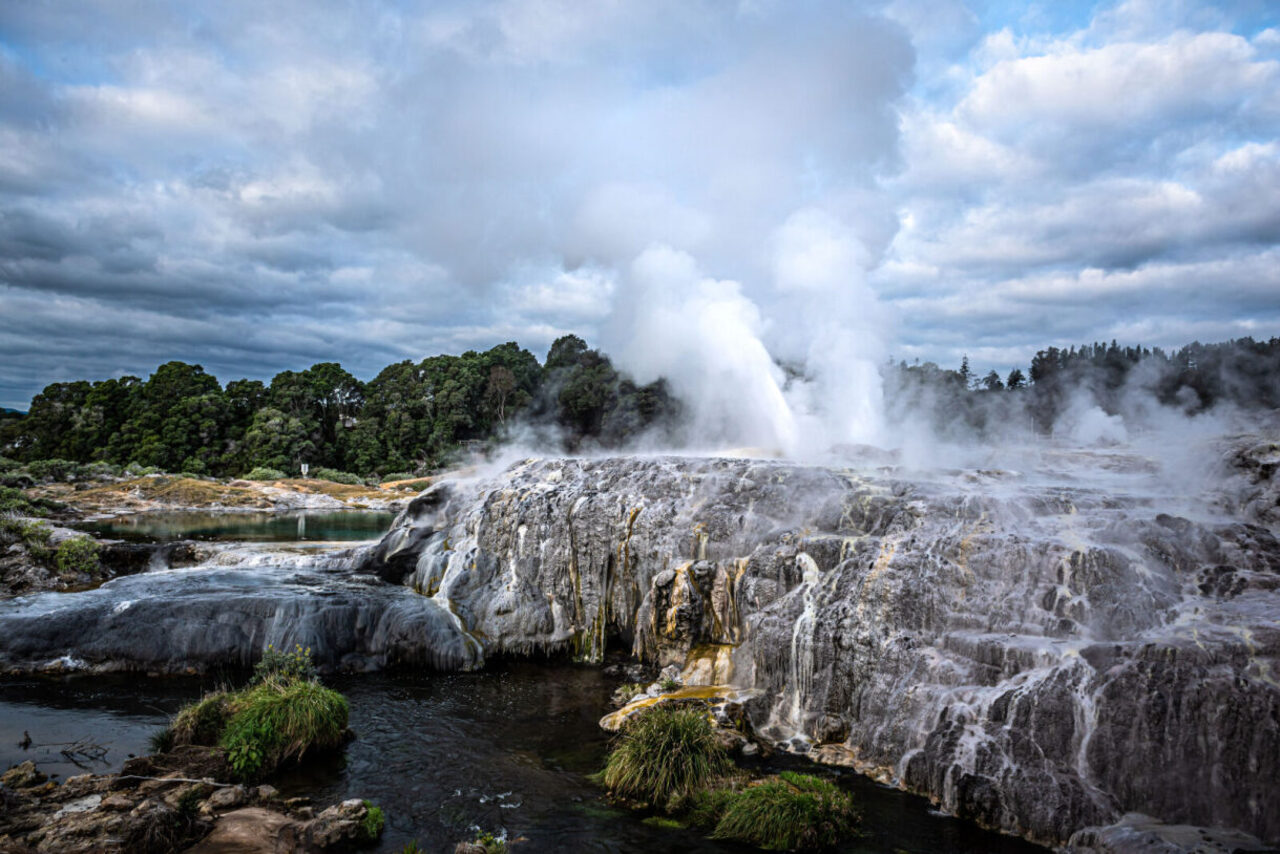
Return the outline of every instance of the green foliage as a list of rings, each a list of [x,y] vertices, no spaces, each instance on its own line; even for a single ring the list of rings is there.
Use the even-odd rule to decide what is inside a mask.
[[[417,476],[411,472],[394,472],[382,476],[379,482],[384,483],[411,480]]]
[[[9,542],[20,542],[32,558],[42,563],[47,563],[53,556],[54,552],[50,544],[52,529],[46,523],[22,519],[11,516],[2,516],[0,520],[0,537]]]
[[[30,500],[21,490],[5,486],[0,486],[0,513],[9,513],[30,516],[44,516],[48,514],[48,510],[44,502]]]
[[[251,684],[261,683],[272,679],[287,681],[293,680],[318,681],[318,673],[312,660],[310,647],[304,648],[296,643],[293,652],[277,650],[270,643],[263,652],[261,659],[254,665],[254,674]]]
[[[473,844],[481,846],[484,850],[486,854],[505,854],[509,851],[506,841],[502,837],[494,835],[486,831],[480,831],[473,841]]]
[[[23,467],[21,462],[0,455],[0,473],[7,473]]]
[[[183,708],[174,719],[168,730],[173,744],[181,745],[188,744],[211,746],[217,744],[227,723],[231,716],[231,695],[224,691],[218,691],[204,696],[199,701]]]
[[[96,574],[100,569],[98,544],[93,538],[83,535],[66,538],[58,544],[53,556],[54,564],[58,572],[64,574]]]
[[[75,479],[80,470],[80,464],[67,459],[50,459],[34,460],[26,464],[26,472],[35,480],[42,483],[66,481]]]
[[[285,479],[286,476],[284,472],[277,469],[259,466],[254,468],[244,475],[242,479],[257,481],[273,481]]]
[[[81,476],[86,479],[97,480],[104,480],[119,477],[123,471],[120,466],[104,461],[96,461],[83,466],[81,470]]]
[[[165,472],[157,466],[145,465],[135,461],[130,463],[125,467],[124,472],[127,476],[134,477],[140,477],[161,474]]]
[[[342,745],[349,714],[347,700],[340,694],[311,681],[282,682],[272,679],[259,684],[233,697],[231,701],[232,715],[219,742],[228,751],[228,760],[237,776],[246,780],[254,779],[277,768],[282,763],[301,758],[308,750],[331,748]]]
[[[697,791],[707,788],[718,778],[730,772],[731,765],[723,750],[716,742],[712,725],[701,709],[659,706],[637,714],[624,725],[608,758],[601,778],[604,785],[616,794],[672,811],[678,808]]]
[[[154,754],[169,752],[174,746],[175,742],[173,729],[168,726],[159,728],[152,732],[148,738],[148,744],[150,752]]]
[[[416,840],[411,840],[402,847],[401,854],[420,854],[421,850]]]
[[[376,840],[382,834],[385,824],[385,818],[383,810],[366,799],[362,802],[366,808],[366,814],[361,823],[361,834],[366,841]]]
[[[853,834],[859,819],[852,797],[829,781],[810,775],[784,772],[778,776],[748,787],[723,798],[723,811],[712,835],[716,838],[737,840],[770,850],[820,850],[833,848]]]
[[[664,693],[676,691],[680,686],[679,682],[672,678],[664,678],[659,683],[659,687]]]
[[[314,478],[347,485],[363,485],[363,480],[356,475],[348,472],[344,472],[325,467],[319,467],[310,471],[310,476]]]

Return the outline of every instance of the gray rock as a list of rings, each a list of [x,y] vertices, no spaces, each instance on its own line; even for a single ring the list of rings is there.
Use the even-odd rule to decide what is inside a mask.
[[[226,786],[216,790],[205,802],[210,809],[215,811],[228,810],[243,804],[248,800],[247,791],[241,786]]]

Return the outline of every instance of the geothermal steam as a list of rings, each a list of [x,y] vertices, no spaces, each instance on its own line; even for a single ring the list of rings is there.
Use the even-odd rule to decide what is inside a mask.
[[[741,283],[709,277],[690,254],[660,244],[647,249],[631,263],[622,297],[615,309],[612,326],[621,343],[618,352],[621,364],[645,383],[664,376],[691,411],[692,443],[707,446],[752,446],[800,458],[842,443],[878,443],[883,441],[883,402],[878,364],[884,354],[884,314],[864,278],[870,255],[851,230],[823,210],[805,209],[789,217],[773,234],[770,289],[775,293],[776,316],[766,318]]]

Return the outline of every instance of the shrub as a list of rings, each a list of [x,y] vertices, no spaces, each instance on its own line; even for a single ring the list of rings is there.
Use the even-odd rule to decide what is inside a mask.
[[[277,651],[273,645],[268,645],[259,661],[254,667],[253,683],[259,683],[272,679],[287,681],[292,680],[317,681],[318,673],[312,660],[310,646],[305,649],[296,643],[294,652]]]
[[[47,562],[53,555],[53,550],[50,545],[52,530],[48,525],[42,522],[28,520],[11,516],[2,516],[0,520],[0,537],[9,542],[21,542],[25,547],[32,558],[38,561]]]
[[[158,474],[162,474],[163,470],[158,467],[143,465],[137,462],[131,462],[126,467],[124,471],[128,475],[132,477],[140,477]]]
[[[7,473],[21,468],[22,464],[15,460],[0,455],[0,473]]]
[[[366,841],[376,840],[383,832],[385,821],[383,810],[366,799],[362,802],[366,808],[366,814],[361,823],[361,832]]]
[[[481,831],[475,838],[473,844],[482,847],[486,854],[507,854],[508,850],[507,844],[504,838],[492,834],[486,831]]]
[[[82,476],[87,479],[102,480],[119,477],[122,471],[120,467],[108,462],[98,461],[86,465],[82,467]]]
[[[217,744],[231,715],[230,696],[226,691],[219,691],[205,696],[195,703],[183,708],[174,719],[170,729],[173,744],[181,745],[188,744],[211,746]]]
[[[396,472],[384,475],[380,478],[380,482],[384,483],[414,479],[416,475],[410,472]]]
[[[306,681],[283,682],[268,680],[237,695],[232,699],[232,716],[225,728],[220,743],[228,752],[228,760],[236,774],[243,779],[253,779],[276,768],[284,762],[301,758],[310,749],[339,747],[343,742],[349,714],[347,702],[343,696],[314,682]]]
[[[723,750],[716,742],[712,726],[705,713],[698,708],[673,708],[660,706],[637,714],[624,726],[608,759],[601,778],[604,784],[617,794],[672,811],[692,795],[728,772],[732,767]]]
[[[323,467],[319,467],[311,471],[311,477],[319,479],[346,485],[364,485],[362,479],[353,473],[345,472]]]
[[[244,479],[258,481],[272,481],[284,479],[286,477],[285,473],[277,469],[262,466],[254,468],[242,477]]]
[[[810,775],[784,772],[723,799],[723,812],[712,834],[713,838],[740,840],[769,850],[816,850],[833,848],[854,833],[858,820],[852,797],[829,781]]]
[[[99,557],[99,545],[90,536],[79,535],[60,541],[54,553],[54,563],[58,572],[64,574],[77,573],[96,574],[100,568]]]
[[[79,473],[81,465],[71,460],[56,459],[38,460],[27,463],[25,468],[32,478],[40,482],[65,481],[74,479]]]

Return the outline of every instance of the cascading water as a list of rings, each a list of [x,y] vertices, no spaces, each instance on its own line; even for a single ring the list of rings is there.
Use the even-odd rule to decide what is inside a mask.
[[[731,667],[699,665],[709,680],[730,672],[757,727],[812,753],[927,795],[952,813],[1053,845],[1139,810],[1171,822],[1240,828],[1266,840],[1280,839],[1280,817],[1266,807],[1280,800],[1280,685],[1280,543],[1261,518],[1214,515],[1203,508],[1268,506],[1255,483],[1248,503],[1167,494],[1144,461],[1117,481],[1122,454],[1107,453],[1107,475],[978,471],[905,476],[738,459],[643,458],[527,461],[488,481],[440,483],[411,503],[381,543],[360,557],[358,570],[253,571],[263,591],[247,591],[210,568],[188,574],[194,596],[175,584],[162,610],[149,580],[121,579],[43,612],[40,598],[0,604],[0,634],[23,641],[0,650],[4,666],[28,670],[67,654],[91,667],[173,668],[246,658],[287,619],[334,665],[358,668],[401,664],[463,670],[497,655],[559,650],[597,661],[611,647],[680,667],[712,659],[707,649],[735,645]]]

